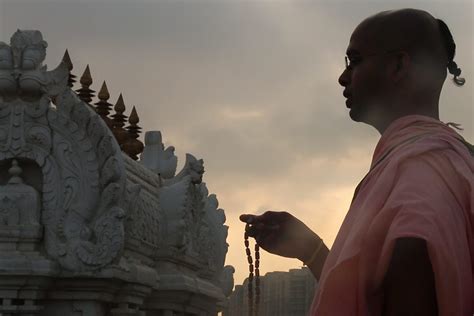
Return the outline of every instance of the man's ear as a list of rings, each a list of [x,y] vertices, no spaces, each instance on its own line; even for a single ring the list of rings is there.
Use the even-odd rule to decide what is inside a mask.
[[[411,58],[409,54],[407,52],[403,51],[399,51],[394,54],[395,56],[392,63],[390,69],[389,67],[390,74],[389,74],[391,79],[396,83],[400,82],[402,79],[408,76],[412,66]]]

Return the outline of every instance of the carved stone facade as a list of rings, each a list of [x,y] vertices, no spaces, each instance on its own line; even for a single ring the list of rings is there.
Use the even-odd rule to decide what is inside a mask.
[[[133,160],[123,153],[103,119],[68,86],[69,68],[63,61],[53,72],[43,66],[47,45],[39,31],[18,31],[12,36],[10,44],[0,43],[0,315],[77,316],[103,316],[214,315],[224,307],[233,286],[233,267],[224,265],[227,250],[225,216],[214,194],[209,194],[202,177],[204,172],[203,161],[187,153],[185,167],[176,175],[177,158],[172,147],[165,149],[159,132],[147,132],[145,139],[146,146],[139,162]]]

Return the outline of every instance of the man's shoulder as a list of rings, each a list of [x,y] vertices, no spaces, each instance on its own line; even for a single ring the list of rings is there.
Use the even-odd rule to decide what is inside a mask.
[[[401,144],[392,157],[395,162],[402,165],[406,168],[412,166],[422,164],[440,171],[452,172],[461,164],[467,165],[466,167],[471,170],[471,174],[474,170],[474,146],[460,135],[448,135],[427,134],[416,138],[412,141]],[[440,168],[441,164],[444,167]]]

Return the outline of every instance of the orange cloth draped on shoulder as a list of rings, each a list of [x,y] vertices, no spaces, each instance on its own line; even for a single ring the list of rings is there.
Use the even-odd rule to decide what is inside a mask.
[[[421,238],[426,241],[435,279],[439,316],[472,316],[474,307],[474,230],[474,160],[456,132],[442,122],[432,118],[418,115],[409,115],[396,120],[385,130],[376,147],[370,170],[356,190],[353,201],[340,229],[323,269],[318,290],[312,304],[310,315],[315,316],[380,315],[383,301],[380,289],[390,261],[396,239],[403,237]]]

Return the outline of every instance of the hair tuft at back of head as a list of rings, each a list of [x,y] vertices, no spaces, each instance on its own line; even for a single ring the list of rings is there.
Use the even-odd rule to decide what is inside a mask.
[[[440,19],[437,19],[441,35],[446,52],[448,57],[448,61],[447,66],[449,73],[454,76],[453,81],[457,86],[461,86],[465,84],[465,79],[460,77],[461,70],[454,61],[456,50],[456,45],[454,41],[453,37],[448,27],[445,22]]]

